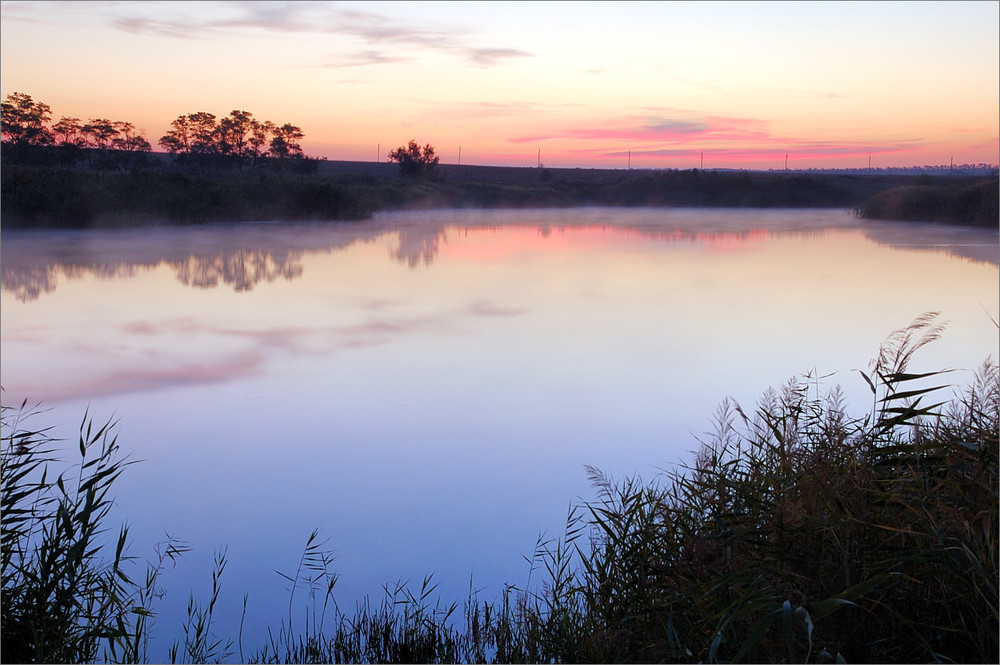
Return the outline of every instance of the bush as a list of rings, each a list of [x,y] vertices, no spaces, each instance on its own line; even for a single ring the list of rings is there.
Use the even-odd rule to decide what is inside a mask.
[[[856,210],[860,216],[873,219],[931,222],[995,228],[1000,224],[1000,182],[995,178],[983,178],[972,180],[956,180],[947,184],[915,184],[891,189],[873,196]]]
[[[35,168],[22,166],[6,166],[2,181],[4,223],[13,226],[91,227],[162,223],[188,224],[218,221],[309,220],[352,220],[370,217],[376,208],[375,201],[358,190],[317,175],[289,173],[265,169],[249,172],[227,172],[169,169],[120,172],[105,172]]]

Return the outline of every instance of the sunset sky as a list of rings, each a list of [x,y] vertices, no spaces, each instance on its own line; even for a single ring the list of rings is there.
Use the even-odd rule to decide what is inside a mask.
[[[695,168],[784,168],[786,153],[789,168],[850,168],[877,167],[998,162],[1000,104],[1000,2],[777,2],[773,3],[575,2],[3,2],[0,20],[0,94],[25,93],[51,106],[53,117],[104,118],[134,122],[154,146],[177,116],[202,110],[222,116],[235,109],[250,111],[258,119],[301,126],[306,155],[334,160],[385,160],[387,151],[412,139],[435,146],[443,163],[482,164],[567,167]]]

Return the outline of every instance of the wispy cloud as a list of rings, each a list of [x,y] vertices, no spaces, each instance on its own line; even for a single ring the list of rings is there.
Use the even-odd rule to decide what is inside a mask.
[[[589,160],[596,158],[620,159],[629,155],[633,158],[669,159],[702,153],[735,161],[767,160],[786,153],[801,158],[846,157],[882,154],[903,154],[926,148],[926,142],[919,139],[874,142],[819,140],[776,134],[772,131],[770,122],[756,118],[721,116],[667,108],[647,108],[650,115],[641,117],[632,115],[594,125],[560,128],[550,131],[508,138],[508,142],[516,144],[560,140],[580,143],[564,152]]]
[[[351,66],[376,65],[414,59],[422,52],[440,53],[462,59],[474,66],[489,67],[533,55],[525,51],[501,45],[479,43],[475,29],[457,25],[421,24],[391,17],[386,14],[328,2],[191,2],[19,3],[5,7],[5,20],[74,25],[97,22],[130,34],[188,40],[267,34],[272,36],[327,35],[336,41],[338,54],[319,66]]]
[[[508,139],[512,143],[535,142],[554,139],[617,141],[626,140],[641,142],[672,142],[710,139],[715,140],[763,140],[769,137],[767,123],[761,119],[733,118],[705,115],[699,116],[664,118],[649,118],[641,120],[626,118],[618,122],[611,122],[599,127],[570,128]]]
[[[629,150],[617,149],[610,150],[594,149],[577,151],[578,154],[620,158],[629,154],[634,158],[673,158],[687,156],[700,152],[707,156],[722,157],[735,161],[767,160],[779,155],[787,154],[796,158],[843,157],[894,154],[911,152],[925,147],[921,141],[915,140],[876,144],[849,142],[817,142],[798,139],[773,137],[764,143],[739,146],[713,147],[703,147],[693,146],[682,147],[634,149]]]
[[[481,48],[461,45],[457,45],[453,52],[464,57],[474,63],[483,66],[491,66],[502,63],[503,61],[518,58],[528,57],[532,54],[522,50],[510,48]]]
[[[360,67],[372,65],[377,65],[388,64],[407,61],[407,58],[384,51],[371,49],[369,50],[348,52],[332,56],[327,60],[314,66],[322,68],[333,67]]]

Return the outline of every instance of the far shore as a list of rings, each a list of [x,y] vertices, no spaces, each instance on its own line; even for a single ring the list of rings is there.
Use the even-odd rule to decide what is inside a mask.
[[[153,155],[128,169],[105,170],[5,163],[2,170],[2,224],[6,227],[74,228],[276,220],[366,220],[379,211],[460,208],[527,208],[596,206],[762,208],[844,208],[868,218],[992,227],[1000,226],[997,176],[919,175],[853,172],[597,169],[486,166],[442,164],[427,178],[402,177],[396,163],[308,160],[253,169],[180,167],[162,155]]]

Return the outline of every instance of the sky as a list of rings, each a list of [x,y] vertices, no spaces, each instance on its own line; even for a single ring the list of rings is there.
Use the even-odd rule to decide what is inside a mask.
[[[62,116],[132,121],[155,146],[177,116],[204,110],[220,117],[239,109],[278,124],[291,123],[303,129],[302,147],[308,156],[333,160],[385,161],[388,151],[412,140],[433,145],[443,163],[526,166],[621,168],[852,168],[999,163],[1000,143],[1000,2],[6,2],[0,4],[0,96],[19,92],[50,105],[54,122]]]

